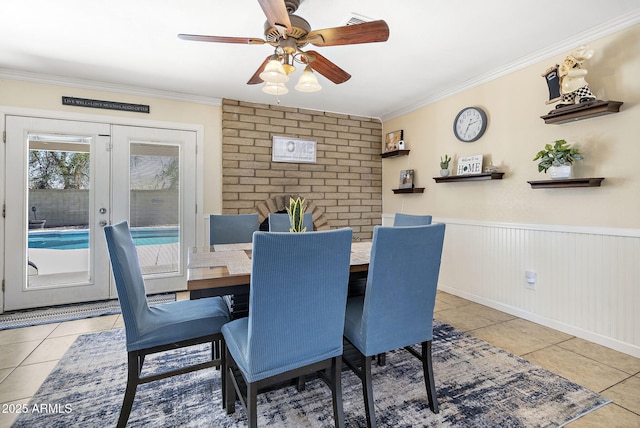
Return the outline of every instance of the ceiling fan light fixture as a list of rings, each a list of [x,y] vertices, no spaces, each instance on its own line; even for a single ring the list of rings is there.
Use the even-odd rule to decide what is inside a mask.
[[[262,91],[268,94],[273,95],[280,96],[278,95],[283,95],[289,92],[287,88],[284,84],[285,83],[279,83],[265,82],[264,87],[263,85]]]
[[[311,68],[308,64],[294,89],[303,92],[315,92],[321,90],[321,86],[318,81],[316,77],[313,73]]]
[[[288,82],[289,78],[282,65],[278,59],[271,59],[264,68],[263,72],[258,75],[264,81],[268,83],[281,83]]]

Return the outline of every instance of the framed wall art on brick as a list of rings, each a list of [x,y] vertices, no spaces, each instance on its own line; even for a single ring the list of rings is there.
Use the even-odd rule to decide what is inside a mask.
[[[305,140],[296,138],[279,136],[273,136],[272,155],[272,162],[279,162],[302,163],[316,163],[316,141],[310,140]]]

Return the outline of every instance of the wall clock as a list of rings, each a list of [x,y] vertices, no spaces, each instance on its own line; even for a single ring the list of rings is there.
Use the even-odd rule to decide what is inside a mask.
[[[473,142],[481,138],[485,131],[487,126],[487,117],[485,112],[481,108],[473,107],[466,107],[459,112],[456,117],[453,124],[453,130],[454,134],[460,141],[467,142]]]

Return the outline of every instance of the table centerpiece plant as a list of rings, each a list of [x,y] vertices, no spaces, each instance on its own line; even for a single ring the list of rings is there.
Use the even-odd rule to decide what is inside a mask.
[[[556,140],[553,144],[548,143],[543,150],[539,151],[533,159],[534,161],[539,160],[538,165],[538,171],[547,173],[548,170],[552,179],[563,178],[569,178],[571,171],[571,167],[574,161],[584,159],[578,148],[572,147],[565,139]]]
[[[304,213],[306,208],[305,205],[305,200],[299,197],[296,199],[290,198],[290,206],[286,208],[288,214],[290,219],[290,226],[291,224],[290,232],[306,232],[306,227],[304,227]]]

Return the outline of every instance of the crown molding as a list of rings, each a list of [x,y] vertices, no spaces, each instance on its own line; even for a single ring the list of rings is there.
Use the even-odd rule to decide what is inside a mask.
[[[78,88],[91,90],[95,90],[155,98],[192,103],[216,106],[221,106],[221,99],[219,98],[201,96],[190,94],[123,85],[88,80],[78,79],[52,75],[0,68],[0,79],[7,79]]]
[[[607,22],[583,32],[522,58],[518,59],[491,71],[477,76],[468,80],[447,88],[442,91],[427,97],[418,102],[384,114],[381,118],[384,122],[419,109],[428,105],[494,80],[557,55],[573,50],[577,46],[591,42],[640,23],[640,11]]]

